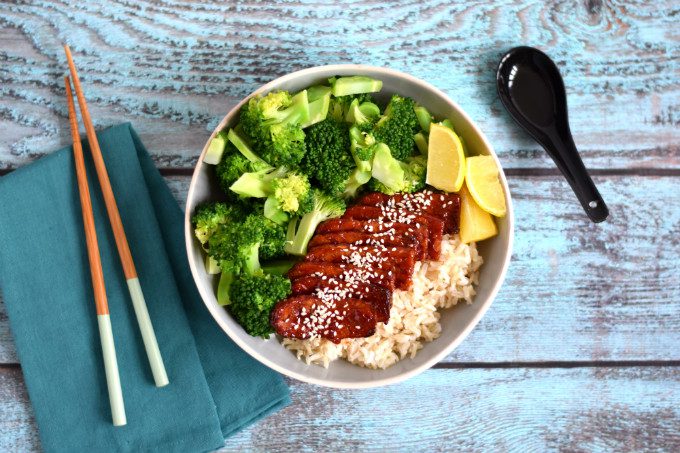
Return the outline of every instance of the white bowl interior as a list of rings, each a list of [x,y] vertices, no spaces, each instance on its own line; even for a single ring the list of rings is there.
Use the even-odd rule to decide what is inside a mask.
[[[267,341],[249,336],[224,308],[219,306],[215,296],[216,278],[205,272],[203,254],[191,228],[190,215],[201,202],[220,198],[221,190],[214,179],[212,167],[201,162],[207,147],[207,143],[193,175],[187,199],[185,223],[185,236],[189,261],[195,281],[206,305],[222,329],[249,354],[266,365],[284,374],[303,381],[339,388],[354,388],[378,386],[400,381],[427,369],[451,352],[469,333],[491,304],[503,281],[510,259],[513,236],[513,209],[505,176],[501,170],[501,180],[505,190],[508,214],[504,219],[497,219],[499,235],[479,244],[480,253],[484,260],[474,301],[471,305],[463,304],[441,311],[442,334],[437,340],[426,344],[414,359],[406,359],[385,370],[372,370],[353,365],[343,360],[334,361],[328,369],[297,360],[294,354],[284,348],[274,336]],[[298,91],[335,75],[365,75],[383,80],[383,90],[375,97],[384,104],[394,92],[410,97],[427,108],[438,119],[449,118],[471,154],[492,155],[501,166],[492,148],[482,133],[463,111],[442,92],[432,86],[409,75],[388,69],[359,65],[334,65],[307,69],[284,76],[258,89],[254,94],[265,93],[275,89]],[[245,100],[228,113],[213,134],[238,120],[238,111]]]

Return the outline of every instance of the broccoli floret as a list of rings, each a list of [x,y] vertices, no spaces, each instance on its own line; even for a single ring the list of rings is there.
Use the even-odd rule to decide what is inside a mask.
[[[243,173],[228,189],[244,198],[267,198],[265,205],[265,217],[275,221],[279,220],[278,213],[291,214],[296,213],[303,214],[310,209],[311,185],[307,176],[297,171],[289,171],[285,166],[271,171],[263,171],[247,173]]]
[[[372,162],[376,149],[376,143],[374,138],[372,135],[362,131],[357,126],[352,126],[350,129],[350,138],[351,144],[350,149],[355,161],[357,168],[361,171],[366,172],[366,171],[370,172],[372,167]]]
[[[282,178],[273,179],[271,186],[273,198],[277,201],[284,212],[291,213],[298,213],[302,204],[304,213],[309,209],[311,194],[311,186],[308,179],[305,175],[293,172]]]
[[[331,97],[328,113],[327,115],[339,122],[345,121],[350,110],[352,103],[356,100],[358,104],[369,103],[375,104],[372,96],[368,93],[361,93],[363,94],[350,95],[335,97]]]
[[[291,219],[287,233],[286,243],[284,248],[286,252],[295,255],[305,255],[307,250],[307,246],[317,227],[320,223],[328,219],[340,216],[345,212],[346,206],[342,199],[327,194],[314,188],[313,193],[313,207],[311,211],[303,216],[299,221],[297,217]]]
[[[224,203],[218,202],[216,203],[206,203],[197,207],[194,214],[191,219],[196,237],[202,245],[206,244],[210,238],[220,225],[230,222],[237,221],[244,213],[242,208],[237,205],[228,205]]]
[[[405,183],[402,192],[412,193],[424,189],[426,182],[427,161],[425,157],[421,156],[417,156],[409,159],[404,163],[400,163],[404,172],[404,179]]]
[[[287,91],[272,92],[263,97],[254,97],[241,109],[240,124],[245,135],[249,138],[256,153],[265,161],[274,166],[286,165],[290,167],[296,167],[305,155],[305,135],[301,125],[309,120],[309,107],[306,90],[292,97]]]
[[[208,241],[208,253],[219,262],[223,272],[255,274],[261,273],[260,256],[268,259],[282,255],[282,249],[285,239],[283,228],[259,214],[250,214],[243,220],[239,222],[231,222],[219,225],[215,232],[211,235]]]
[[[276,303],[286,298],[291,293],[291,282],[285,277],[267,274],[252,276],[240,275],[230,284],[229,291],[230,302],[228,309],[237,321],[249,335],[266,337],[273,332],[270,322],[270,313]]]
[[[284,248],[286,239],[286,227],[276,223],[267,219],[264,219],[263,224],[263,239],[259,248],[259,255],[262,260],[269,260],[285,256]]]
[[[419,156],[408,159],[406,163],[394,160],[390,164],[397,164],[402,172],[390,172],[390,175],[399,175],[399,177],[390,177],[387,181],[388,184],[382,182],[376,178],[372,178],[367,185],[368,190],[381,192],[390,195],[400,192],[411,193],[422,190],[425,186],[427,162],[423,156]]]
[[[366,102],[360,103],[358,99],[355,98],[350,105],[347,113],[345,117],[345,121],[350,123],[362,131],[369,132],[373,129],[373,127],[380,117],[380,110],[378,106],[371,102]]]
[[[372,166],[371,170],[373,178],[377,180],[384,185],[391,191],[397,192],[402,190],[404,185],[404,171],[401,166],[401,162],[392,155],[389,147],[383,143],[378,143],[375,147],[375,153],[372,162]]]
[[[380,192],[389,195],[393,195],[399,192],[397,190],[391,189],[383,184],[375,178],[371,178],[366,185],[367,189],[372,192]]]
[[[381,119],[377,122],[373,132],[375,139],[388,145],[394,157],[399,160],[405,160],[413,155],[415,150],[414,135],[419,130],[419,123],[414,108],[416,103],[411,99],[397,95],[393,95]]]
[[[339,196],[344,191],[346,183],[355,167],[355,163],[350,148],[351,144],[347,124],[331,118],[327,118],[307,129],[307,153],[302,163],[302,170],[313,179],[316,184],[333,196]]]
[[[353,198],[357,195],[362,186],[368,182],[371,178],[371,172],[362,170],[357,168],[352,174],[347,183],[344,191],[342,196],[346,199]]]

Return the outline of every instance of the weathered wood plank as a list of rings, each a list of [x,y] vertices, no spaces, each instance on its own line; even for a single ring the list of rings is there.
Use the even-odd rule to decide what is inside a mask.
[[[599,225],[590,224],[563,179],[549,177],[514,177],[510,180],[516,213],[516,238],[513,259],[506,282],[493,306],[472,333],[446,361],[489,362],[589,361],[600,360],[680,360],[680,277],[676,258],[680,255],[680,211],[676,195],[680,192],[680,178],[619,176],[595,178],[611,211],[610,219]],[[4,311],[0,303],[0,363],[14,363],[16,358]],[[189,177],[170,177],[166,179],[182,205],[186,194]]]
[[[299,0],[277,4],[254,2],[168,4],[164,2],[31,2],[23,4],[0,3],[0,168],[15,168],[69,141],[61,77],[65,69],[60,43],[69,39],[87,90],[93,116],[98,127],[131,120],[161,167],[191,167],[210,130],[235,102],[263,83],[291,71],[320,64],[353,62],[387,66],[414,74],[445,90],[478,122],[494,144],[507,167],[553,167],[541,150],[512,124],[499,103],[494,86],[495,67],[502,52],[515,44],[536,44],[549,52],[562,68],[568,89],[573,133],[588,165],[594,168],[626,168],[649,167],[680,168],[680,79],[679,75],[680,41],[677,31],[678,2],[539,2],[531,0],[495,2],[450,2],[443,0],[396,2],[388,6],[380,2],[308,2]]]
[[[399,385],[362,391],[338,391],[290,381],[293,402],[291,406],[229,439],[223,451],[272,451],[283,452],[316,451],[616,451],[624,452],[677,451],[680,447],[680,375],[676,368],[582,368],[578,369],[510,369],[433,370]],[[40,447],[20,369],[0,369],[0,451],[36,451]]]

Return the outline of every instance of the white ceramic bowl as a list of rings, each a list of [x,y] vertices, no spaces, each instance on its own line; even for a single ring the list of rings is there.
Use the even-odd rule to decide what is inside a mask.
[[[212,167],[201,162],[209,144],[206,144],[194,172],[188,194],[185,219],[185,235],[188,258],[194,279],[205,304],[218,324],[239,346],[256,359],[276,371],[302,381],[337,388],[362,388],[379,386],[399,382],[426,370],[449,354],[472,330],[490,306],[502,284],[510,261],[513,238],[513,208],[505,176],[501,170],[500,178],[505,190],[508,212],[505,218],[497,220],[500,234],[479,244],[479,251],[484,260],[473,305],[463,304],[441,311],[442,334],[438,339],[426,344],[414,359],[405,359],[385,370],[373,370],[359,367],[340,359],[331,363],[328,369],[314,365],[307,365],[282,346],[274,336],[268,340],[249,336],[224,308],[218,305],[215,294],[216,278],[206,273],[201,248],[192,231],[190,215],[199,203],[219,197],[220,189],[214,178]],[[377,101],[386,102],[393,93],[410,97],[425,107],[438,119],[449,118],[472,154],[492,155],[500,169],[500,162],[484,135],[463,110],[444,93],[431,85],[407,74],[384,68],[359,65],[332,65],[306,69],[283,76],[261,87],[231,110],[214,131],[211,138],[220,130],[237,122],[239,109],[253,95],[266,93],[272,90],[288,90],[294,92],[324,81],[335,75],[366,75],[383,81],[383,90],[376,95]]]

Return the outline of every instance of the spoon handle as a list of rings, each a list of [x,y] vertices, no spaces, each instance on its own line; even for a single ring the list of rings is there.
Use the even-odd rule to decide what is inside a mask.
[[[589,218],[594,222],[598,223],[603,221],[608,217],[609,211],[604,201],[592,180],[578,152],[570,133],[567,136],[560,139],[552,139],[546,148],[556,164],[567,180]]]

